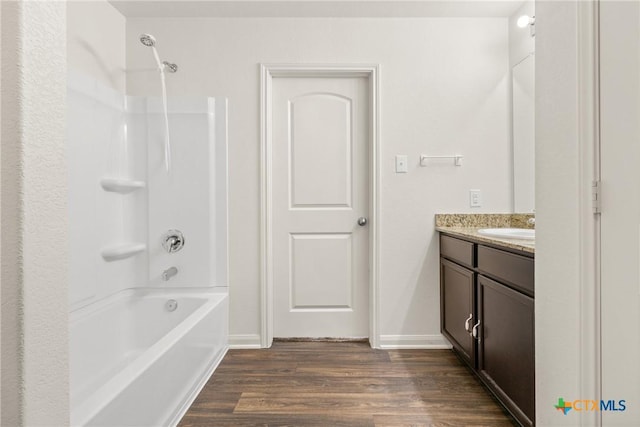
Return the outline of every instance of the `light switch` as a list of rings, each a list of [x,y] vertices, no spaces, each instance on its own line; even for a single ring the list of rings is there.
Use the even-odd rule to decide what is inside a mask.
[[[396,173],[407,173],[408,171],[408,159],[407,155],[396,155]]]
[[[482,202],[481,191],[477,189],[473,189],[469,191],[470,199],[470,207],[480,207],[482,206]]]

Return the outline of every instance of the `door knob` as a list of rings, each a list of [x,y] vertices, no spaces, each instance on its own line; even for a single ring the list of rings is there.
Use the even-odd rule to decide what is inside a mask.
[[[478,329],[481,323],[480,319],[473,327],[472,331],[472,335],[474,339],[480,340],[480,338],[478,334]]]
[[[470,333],[471,335],[470,323],[472,319],[473,316],[470,312],[469,318],[466,319],[464,326],[466,331]]]
[[[362,217],[358,218],[357,222],[359,226],[365,226],[367,223],[368,222],[366,217]]]

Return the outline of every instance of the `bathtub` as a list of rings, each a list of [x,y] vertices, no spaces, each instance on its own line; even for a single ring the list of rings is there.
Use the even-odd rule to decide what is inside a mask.
[[[75,426],[161,426],[177,424],[226,353],[228,338],[228,299],[225,287],[223,292],[194,289],[153,289],[144,288],[124,290],[103,300],[70,312],[71,424]],[[177,302],[177,308],[172,312],[170,300]]]

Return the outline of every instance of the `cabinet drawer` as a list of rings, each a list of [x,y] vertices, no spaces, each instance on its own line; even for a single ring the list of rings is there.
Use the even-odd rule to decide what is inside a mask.
[[[482,273],[495,278],[512,286],[532,296],[534,295],[534,259],[504,251],[488,247],[482,245],[478,245],[477,254],[478,270]]]
[[[441,255],[449,259],[472,268],[474,267],[474,244],[469,242],[454,238],[444,235],[440,235],[440,249]]]

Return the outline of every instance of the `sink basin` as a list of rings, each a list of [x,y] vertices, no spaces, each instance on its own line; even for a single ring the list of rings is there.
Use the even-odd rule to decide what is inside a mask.
[[[529,240],[535,240],[535,229],[509,228],[486,228],[484,229],[479,229],[478,233],[482,235],[494,237],[510,239]]]

